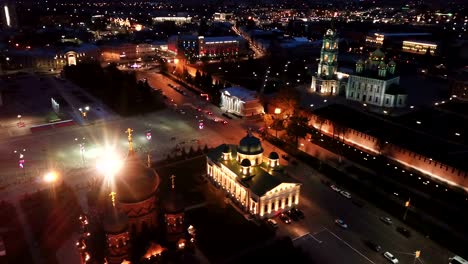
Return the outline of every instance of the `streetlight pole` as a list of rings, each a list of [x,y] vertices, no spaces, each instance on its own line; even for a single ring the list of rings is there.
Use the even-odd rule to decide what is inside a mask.
[[[281,108],[275,108],[274,112],[275,116],[274,124],[275,126],[276,138],[278,138],[278,134],[277,136],[278,130],[278,117],[280,113],[281,115]]]
[[[85,151],[85,141],[86,139],[87,138],[83,137],[78,144],[80,153],[81,155],[82,165],[84,168],[85,164],[85,155],[84,157]],[[78,141],[78,138],[75,138],[75,141]]]
[[[403,216],[403,219],[405,222],[407,214],[409,206],[410,206],[410,199],[409,197],[408,201],[405,202],[405,212]]]

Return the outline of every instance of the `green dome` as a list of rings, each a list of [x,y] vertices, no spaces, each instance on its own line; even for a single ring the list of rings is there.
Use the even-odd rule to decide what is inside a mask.
[[[229,145],[227,144],[225,144],[223,148],[223,153],[230,153],[231,151],[231,149]]]
[[[247,136],[242,139],[241,140],[238,149],[238,153],[246,155],[255,155],[263,153],[263,149],[260,140],[249,133]]]
[[[274,152],[271,152],[268,157],[268,158],[273,160],[278,159],[279,159],[279,157],[278,153]]]
[[[249,159],[243,159],[241,162],[241,166],[246,167],[250,167],[251,165],[251,163]]]
[[[385,55],[383,51],[379,48],[377,49],[371,54],[371,58],[372,60],[377,59],[381,59],[382,61],[385,57]]]

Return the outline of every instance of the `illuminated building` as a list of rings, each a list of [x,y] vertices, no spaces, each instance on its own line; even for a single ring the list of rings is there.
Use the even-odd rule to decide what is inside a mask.
[[[373,33],[366,36],[365,44],[369,47],[377,48],[382,47],[392,47],[400,49],[404,39],[408,39],[409,37],[414,38],[422,38],[424,39],[430,37],[431,35],[430,33],[409,32],[405,33]]]
[[[76,65],[79,61],[90,59],[92,60],[99,59],[99,51],[96,46],[89,44],[85,44],[75,47],[67,47],[62,49],[46,48],[38,48],[26,49],[24,50],[11,48],[4,53],[9,57],[9,64],[12,68],[23,69],[31,69],[39,71],[51,71],[60,70],[67,65]]]
[[[1,16],[1,20],[2,24],[5,29],[17,28],[18,26],[16,9],[16,5],[12,2],[9,1],[3,2],[4,1],[0,2],[1,10],[0,9]]]
[[[157,173],[152,169],[145,166],[138,158],[131,149],[122,170],[120,170],[115,176],[117,193],[118,206],[128,217],[129,226],[132,234],[137,234],[151,230],[153,230],[158,226],[156,210],[156,196],[155,194],[159,186],[160,179]]]
[[[120,212],[109,212],[105,217],[103,221],[103,228],[105,233],[106,239],[106,258],[109,264],[121,264],[124,260],[129,259],[130,243],[130,235],[128,231],[128,219],[126,215]]]
[[[260,140],[253,136],[249,131],[248,135],[241,140],[238,146],[223,144],[214,149],[207,154],[207,174],[214,186],[222,190],[230,199],[235,204],[245,211],[259,218],[266,218],[289,209],[299,204],[299,197],[301,184],[284,175],[284,167],[279,164],[279,157],[277,153],[273,152],[267,157],[263,157],[263,149]]]
[[[226,112],[232,113],[241,116],[250,116],[262,114],[264,113],[264,109],[255,91],[251,91],[245,88],[241,87],[232,87],[221,90],[221,109]]]
[[[173,175],[170,177],[171,181],[171,187],[168,193],[166,193],[163,199],[162,204],[162,208],[164,212],[164,218],[166,238],[168,242],[172,244],[172,246],[180,247],[180,243],[185,243],[181,241],[184,240],[185,232],[185,218],[184,209],[185,209],[183,201],[181,194],[176,191],[175,184],[175,176]]]
[[[168,41],[168,50],[177,55],[186,57],[187,58],[192,58],[199,59],[203,57],[213,58],[213,59],[222,57],[237,56],[239,52],[240,44],[242,38],[236,36],[214,37],[210,37],[187,35],[181,36],[171,36]]]
[[[341,91],[339,90],[344,90],[344,81],[341,81],[342,75],[337,75],[338,55],[338,38],[336,32],[330,29],[329,28],[324,36],[320,56],[320,61],[318,67],[317,75],[312,77],[311,88],[313,92],[325,95],[336,95]],[[343,87],[343,89],[339,88]]]
[[[100,46],[101,54],[102,61],[107,62],[117,62],[123,60],[135,60],[137,59],[139,55],[137,53],[137,44],[113,42],[115,43],[111,43]]]
[[[173,22],[177,25],[181,25],[186,23],[190,23],[192,22],[192,18],[191,17],[173,16],[167,16],[165,17],[154,17],[153,20],[154,23],[159,23],[168,22]]]
[[[402,51],[404,52],[423,55],[427,53],[429,49],[430,56],[431,55],[435,55],[435,53],[437,49],[437,44],[429,42],[415,41],[403,41]]]
[[[387,65],[385,62],[385,55],[380,49],[376,49],[365,62],[359,60],[356,64],[356,69],[355,73],[349,75],[348,83],[346,89],[346,99],[362,102],[364,104],[373,105],[383,107],[402,107],[406,106],[406,102],[407,96],[405,92],[399,85],[400,78],[396,75],[395,71],[396,65],[394,61],[390,61]]]
[[[160,178],[153,168],[144,165],[133,150],[132,130],[128,129],[129,152],[125,161],[112,177],[112,182],[103,185],[103,178],[96,178],[91,186],[87,196],[88,200],[88,212],[90,227],[85,229],[84,233],[76,244],[82,256],[82,263],[107,263],[111,264],[130,263],[123,260],[143,259],[151,262],[135,262],[139,263],[156,263],[157,257],[169,250],[178,251],[182,255],[191,253],[183,250],[191,248],[190,236],[185,225],[184,205],[182,197],[176,192],[174,182],[175,176],[171,177],[172,183],[172,189],[165,191],[164,195],[159,195]],[[136,248],[136,244],[131,245],[130,241],[139,241],[138,245],[146,247],[146,253],[141,252],[140,248]],[[106,250],[104,256],[94,254],[103,248]],[[162,209],[161,213],[163,217],[159,218],[158,207]],[[105,242],[101,240],[99,231],[104,235]],[[162,202],[158,197],[163,197]],[[157,243],[152,240],[157,239]]]
[[[233,13],[221,13],[217,12],[213,14],[213,20],[216,21],[227,21],[231,20],[234,16],[233,17]]]

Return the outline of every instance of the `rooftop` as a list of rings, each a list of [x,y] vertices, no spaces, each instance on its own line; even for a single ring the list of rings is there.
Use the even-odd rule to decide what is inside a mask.
[[[248,89],[243,87],[237,86],[233,86],[235,87],[231,87],[221,90],[221,94],[222,93],[239,98],[243,100],[244,101],[250,101],[255,100],[257,99],[257,95],[255,91],[248,90]]]
[[[237,175],[237,178],[240,183],[251,190],[255,194],[260,197],[270,190],[283,183],[290,183],[295,182],[294,180],[285,176],[283,172],[284,171],[284,167],[280,165],[274,169],[269,168],[265,162],[258,166],[253,167],[253,170],[249,177],[245,177],[240,173],[241,167],[236,160],[237,152],[237,146],[233,145],[229,145],[232,151],[231,153],[232,159],[227,161],[222,160],[222,152],[226,145],[223,144],[210,151],[207,155],[211,160],[224,165]]]
[[[468,133],[465,128],[468,117],[458,115],[436,108],[418,110],[409,114],[395,118],[383,117],[368,113],[364,113],[343,105],[334,104],[315,110],[314,114],[336,122],[345,126],[381,139],[451,166],[464,170],[468,170]]]

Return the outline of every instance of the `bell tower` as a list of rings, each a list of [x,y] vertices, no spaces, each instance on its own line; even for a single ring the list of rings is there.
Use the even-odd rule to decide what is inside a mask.
[[[338,38],[336,33],[337,32],[329,28],[323,38],[323,42],[321,50],[320,58],[320,62],[319,62],[317,75],[324,79],[332,79],[336,73],[337,69],[338,45]]]

